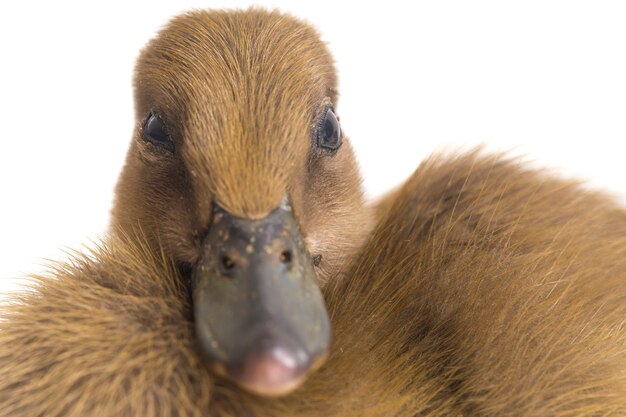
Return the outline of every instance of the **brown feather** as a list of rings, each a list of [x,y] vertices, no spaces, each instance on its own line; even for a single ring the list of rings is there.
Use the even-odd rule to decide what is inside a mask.
[[[538,170],[526,169],[519,161],[503,155],[485,156],[479,151],[457,156],[434,156],[423,162],[408,181],[373,207],[364,205],[356,163],[348,141],[334,157],[311,151],[311,124],[325,99],[336,105],[335,76],[328,53],[310,26],[282,14],[254,9],[236,12],[196,12],[177,18],[150,44],[140,57],[136,81],[138,126],[118,188],[111,235],[99,248],[58,266],[46,277],[35,277],[33,286],[0,311],[0,416],[360,416],[626,416],[626,211],[609,197]],[[334,342],[328,362],[293,393],[277,400],[255,397],[210,374],[196,349],[184,266],[197,259],[197,236],[207,227],[213,198],[240,216],[260,217],[277,204],[288,191],[310,249],[325,254],[318,273],[333,324]],[[139,138],[140,121],[155,108],[164,115],[181,151],[171,158],[152,150]]]

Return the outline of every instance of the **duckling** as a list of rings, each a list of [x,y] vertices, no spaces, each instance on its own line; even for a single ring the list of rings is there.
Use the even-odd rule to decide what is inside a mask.
[[[59,266],[3,310],[0,325],[0,416],[432,416],[569,416],[626,414],[626,211],[607,196],[529,168],[507,155],[485,155],[480,151],[454,156],[436,155],[424,161],[402,186],[374,205],[364,201],[354,153],[338,122],[336,77],[331,56],[313,28],[295,18],[276,12],[251,9],[243,11],[197,11],[175,18],[141,53],[135,76],[137,124],[118,185],[109,238],[98,247]]]

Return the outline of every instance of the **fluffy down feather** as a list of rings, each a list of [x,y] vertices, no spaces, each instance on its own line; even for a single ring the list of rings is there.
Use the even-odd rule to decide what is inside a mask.
[[[434,156],[423,163],[406,183],[371,208],[364,203],[358,170],[348,138],[333,156],[315,149],[310,142],[321,108],[337,105],[336,78],[329,52],[311,27],[284,14],[254,9],[234,12],[194,12],[174,19],[141,54],[136,73],[137,126],[118,187],[110,236],[97,249],[54,267],[46,277],[33,277],[31,287],[0,310],[0,416],[163,416],[267,417],[300,416],[372,417],[377,416],[626,416],[626,211],[607,196],[529,168],[504,155],[484,156],[479,151],[459,156]],[[291,395],[273,400],[254,397],[211,375],[196,348],[188,289],[188,267],[198,259],[199,239],[210,225],[209,214],[215,201],[238,217],[261,218],[289,194],[310,253],[324,255],[317,271],[334,328],[334,342],[328,362]],[[163,118],[175,142],[175,153],[160,152],[141,140],[141,122],[153,110]]]
[[[37,277],[30,290],[2,311],[0,334],[0,416],[292,416],[621,416],[626,414],[626,211],[606,196],[521,166],[516,160],[473,153],[456,157],[434,156],[423,163],[410,179],[378,207],[379,220],[356,261],[323,288],[336,336],[329,361],[296,392],[282,399],[262,399],[243,393],[226,382],[212,379],[195,351],[187,289],[177,269],[164,257],[156,255],[140,236],[113,236],[100,248],[52,271],[49,278]]]

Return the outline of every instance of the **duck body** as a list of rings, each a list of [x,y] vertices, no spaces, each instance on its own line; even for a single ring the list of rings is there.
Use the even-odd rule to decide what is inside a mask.
[[[380,209],[380,218],[357,260],[341,277],[323,288],[336,339],[328,362],[299,389],[282,399],[264,399],[238,391],[232,384],[211,377],[198,356],[194,342],[188,295],[177,270],[164,259],[158,258],[137,239],[114,237],[108,245],[57,270],[53,279],[40,278],[36,286],[5,312],[0,335],[0,382],[1,416],[141,415],[146,416],[412,416],[417,415],[536,416],[623,415],[626,409],[626,333],[623,329],[626,306],[626,212],[604,196],[582,190],[578,185],[552,179],[499,157],[481,157],[474,154],[449,159],[431,158]],[[170,279],[162,281],[163,270]]]
[[[138,115],[154,122],[152,102],[172,102],[161,110],[172,134],[185,139],[155,150],[156,139],[144,140],[147,122],[137,129],[118,188],[111,233],[100,247],[56,267],[48,277],[35,277],[31,286],[0,311],[0,416],[209,416],[213,417],[320,416],[626,416],[626,211],[609,197],[521,164],[503,155],[485,155],[478,151],[456,156],[433,156],[422,163],[408,181],[375,205],[365,206],[349,142],[328,151],[310,144],[310,131],[328,119],[329,102],[336,99],[328,59],[308,26],[281,14],[254,10],[237,12],[194,13],[178,19],[141,57],[137,83]],[[315,271],[334,334],[326,362],[289,395],[270,399],[244,391],[236,378],[215,373],[199,345],[193,282],[199,274],[188,272],[208,250],[201,237],[214,222],[208,214],[215,205],[239,219],[261,219],[283,199],[285,189],[307,248],[301,254],[320,255]],[[220,99],[198,91],[209,82],[224,86],[231,71],[242,77],[246,95],[263,89],[264,101],[241,108],[240,90],[227,91]],[[254,47],[266,39],[281,63],[247,77],[246,63],[258,61]],[[215,114],[204,114],[214,101],[238,118],[235,124],[204,126]],[[228,41],[225,55],[211,55],[223,40],[240,33],[258,37],[257,42]],[[265,146],[259,139],[272,129],[292,133]],[[282,114],[301,105],[298,115],[314,109],[312,118],[280,119]],[[241,171],[229,170],[229,156],[239,155],[247,149]],[[281,147],[289,163],[263,151],[263,146]],[[283,71],[290,87],[284,91],[270,78]],[[242,189],[232,186],[247,175],[261,183]],[[216,59],[209,70],[195,61],[203,52]],[[312,91],[293,100],[285,100],[290,90],[306,87]],[[290,62],[282,49],[306,47]],[[234,59],[220,73],[221,57]],[[292,83],[300,70],[311,78]],[[185,126],[173,126],[184,115]],[[174,95],[182,89],[186,100]],[[290,128],[281,130],[276,119]],[[203,172],[204,165],[219,169]],[[185,108],[176,116],[166,113]]]

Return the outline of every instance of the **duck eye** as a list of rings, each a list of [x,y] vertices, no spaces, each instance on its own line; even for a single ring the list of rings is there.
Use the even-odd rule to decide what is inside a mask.
[[[164,123],[160,117],[154,113],[151,112],[144,123],[141,133],[142,140],[143,139],[150,142],[155,145],[163,148],[171,152],[174,152],[174,143],[171,138]]]
[[[317,146],[333,151],[337,150],[342,145],[340,125],[334,111],[329,107],[325,112],[318,125],[317,132]]]

